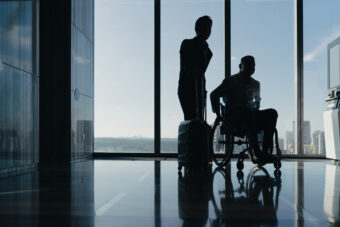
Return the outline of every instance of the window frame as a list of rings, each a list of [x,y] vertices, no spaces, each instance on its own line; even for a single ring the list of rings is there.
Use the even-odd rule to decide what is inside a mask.
[[[295,140],[295,146],[296,154],[291,155],[283,154],[283,158],[307,158],[324,159],[326,155],[304,155],[303,142],[303,124],[304,120],[303,91],[304,88],[303,77],[304,79],[303,70],[304,61],[303,63],[303,0],[294,0],[294,66],[295,92],[294,96],[295,104]],[[162,153],[161,150],[161,0],[154,0],[154,80],[154,153],[106,153],[94,152],[95,157],[137,157],[177,157],[177,153]],[[230,75],[231,69],[231,0],[224,0],[224,5],[225,53],[225,76]]]

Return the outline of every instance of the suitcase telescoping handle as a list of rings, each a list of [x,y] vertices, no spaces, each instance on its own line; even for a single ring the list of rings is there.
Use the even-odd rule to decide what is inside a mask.
[[[207,119],[207,91],[204,90],[204,96],[205,94],[204,99],[204,120],[206,123]]]
[[[196,114],[197,118],[201,120],[206,121],[207,116],[206,101],[206,93],[204,84],[204,80],[203,75],[200,75],[195,77],[195,85],[196,107]]]

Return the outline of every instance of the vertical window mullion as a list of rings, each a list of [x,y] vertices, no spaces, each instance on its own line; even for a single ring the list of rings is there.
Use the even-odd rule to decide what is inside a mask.
[[[303,149],[304,151],[303,143],[304,145],[303,136],[303,123],[304,125],[303,112],[304,108],[303,103],[303,48],[303,0],[294,0],[294,11],[295,9],[294,16],[295,17],[294,24],[295,30],[294,35],[295,43],[294,41],[295,46],[294,50],[295,54],[294,53],[295,71],[295,105],[296,109],[295,140],[295,149],[298,155],[303,155]]]
[[[225,10],[224,14],[225,20],[224,24],[225,26],[225,77],[227,77],[231,75],[231,0],[225,0],[224,2],[225,6]]]
[[[161,118],[160,114],[161,103],[160,98],[161,100],[160,88],[161,84],[160,77],[161,68],[160,67],[160,56],[161,58],[160,51],[160,28],[160,19],[161,21],[160,12],[161,8],[160,7],[160,0],[155,0],[154,5],[155,5],[155,9],[154,14],[155,15],[154,22],[154,33],[155,37],[154,44],[155,45],[154,50],[154,85],[154,122],[154,150],[156,155],[160,154],[161,145],[160,140],[161,142]]]

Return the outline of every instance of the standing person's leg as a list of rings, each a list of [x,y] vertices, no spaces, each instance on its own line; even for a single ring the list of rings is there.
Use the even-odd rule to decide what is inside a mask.
[[[206,99],[205,80],[203,76],[197,79],[197,83],[194,85],[196,86],[195,90],[196,108],[197,108],[196,111],[197,118],[204,120],[204,116],[206,100]]]
[[[273,139],[274,133],[276,126],[278,115],[277,111],[274,109],[265,109],[267,110],[263,110],[254,112],[254,116],[253,118],[255,126],[257,130],[257,131],[264,130],[263,147],[263,151],[268,154],[269,150],[273,147]]]
[[[178,94],[180,102],[184,115],[184,120],[190,120],[196,118],[196,107],[195,102],[196,102],[195,98],[196,97],[189,93],[185,94],[179,95]]]

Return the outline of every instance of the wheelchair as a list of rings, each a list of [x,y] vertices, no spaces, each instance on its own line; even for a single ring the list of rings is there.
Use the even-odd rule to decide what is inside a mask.
[[[262,160],[260,161],[258,157],[256,157],[254,150],[254,146],[250,140],[250,136],[242,126],[238,127],[234,127],[231,122],[231,121],[226,118],[226,110],[227,100],[224,98],[220,104],[221,116],[217,117],[215,121],[209,136],[209,143],[211,156],[216,165],[220,167],[228,164],[233,153],[236,149],[240,152],[238,156],[237,166],[238,170],[242,170],[245,167],[243,162],[245,158],[247,153],[249,158],[254,164],[258,164],[260,166],[264,165],[268,163],[273,163],[276,170],[281,169],[281,151],[279,147],[278,138],[278,133],[276,128],[274,132],[275,148],[275,153],[273,147],[270,148],[271,156],[270,160]],[[259,132],[258,135],[259,146],[261,149],[262,143],[263,133]],[[253,106],[257,109],[259,109],[259,102],[254,102]]]

